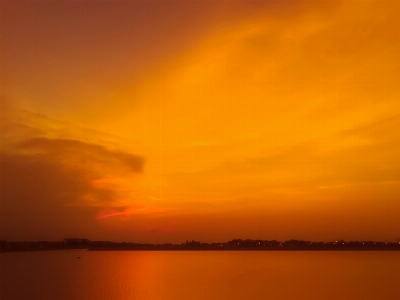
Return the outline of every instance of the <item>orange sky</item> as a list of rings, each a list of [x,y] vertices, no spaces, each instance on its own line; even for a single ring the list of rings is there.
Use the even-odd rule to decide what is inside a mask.
[[[393,241],[400,236],[400,60],[398,55],[400,43],[400,4],[396,1],[192,1],[81,1],[1,1],[1,238],[11,240],[58,240],[68,237],[149,242],[179,242],[193,239],[204,241],[225,241],[235,238],[334,240],[368,239]]]

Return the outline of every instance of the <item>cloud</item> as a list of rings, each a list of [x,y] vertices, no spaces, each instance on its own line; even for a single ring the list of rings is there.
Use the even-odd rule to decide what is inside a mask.
[[[68,170],[59,165],[47,160],[45,156],[31,155],[9,155],[1,153],[0,159],[1,169],[0,175],[1,187],[0,191],[1,207],[0,213],[1,217],[1,233],[3,238],[10,239],[19,239],[62,238],[54,236],[54,232],[63,235],[83,233],[92,226],[91,221],[94,207],[87,209],[76,209],[69,205],[83,200],[86,196],[91,195],[97,199],[110,200],[115,199],[116,195],[111,191],[95,190],[85,178],[84,172],[77,170]]]
[[[113,169],[117,168],[126,170],[132,172],[142,172],[144,162],[143,157],[119,151],[112,151],[101,145],[83,142],[78,140],[65,139],[34,138],[18,143],[17,145],[17,149],[31,151],[38,151],[38,153],[47,155],[48,159],[53,161],[74,163],[81,166],[91,165],[90,169],[95,165]]]
[[[369,122],[362,124],[360,124],[342,132],[341,135],[345,137],[358,137],[367,138],[374,141],[379,142],[392,142],[397,143],[400,139],[400,134],[397,129],[400,125],[400,114],[396,114],[388,116],[382,118],[378,118]]]
[[[399,185],[400,164],[398,158],[400,151],[400,135],[396,129],[400,127],[400,114],[378,118],[343,130],[301,143],[276,149],[267,155],[250,156],[224,161],[219,166],[196,172],[183,172],[170,174],[168,178],[171,185],[181,185],[180,193],[191,192],[194,199],[212,199],[216,197],[223,199],[220,203],[233,203],[238,196],[245,194],[253,199],[245,205],[257,205],[257,202],[269,202],[275,199],[291,199],[295,202],[309,203],[315,199],[328,203],[339,199],[346,200],[350,204],[355,203],[362,197],[376,201],[380,199],[388,205],[393,205],[392,199],[399,193],[395,190]],[[369,191],[369,195],[365,195],[366,187]]]
[[[2,101],[2,107],[7,108],[1,118],[1,131],[7,138],[0,151],[0,198],[1,202],[0,211],[1,238],[16,240],[59,239],[69,236],[101,237],[99,220],[95,218],[104,211],[119,211],[123,209],[130,214],[134,213],[132,199],[125,199],[125,190],[130,188],[120,186],[118,178],[131,178],[143,173],[144,157],[100,144],[96,141],[83,141],[77,138],[62,138],[62,130],[56,129],[59,124],[46,117],[29,112],[24,112]]]
[[[26,152],[8,154],[0,152],[0,171],[1,227],[2,238],[13,239],[48,238],[49,234],[58,239],[64,236],[82,234],[91,236],[96,234],[96,215],[101,211],[120,205],[122,195],[117,186],[111,184],[105,185],[98,184],[99,180],[104,180],[111,175],[115,176],[125,174],[142,172],[143,166],[143,161],[142,157],[122,152],[111,151],[102,146],[71,140],[52,140],[43,138],[25,141],[18,144],[18,149]]]

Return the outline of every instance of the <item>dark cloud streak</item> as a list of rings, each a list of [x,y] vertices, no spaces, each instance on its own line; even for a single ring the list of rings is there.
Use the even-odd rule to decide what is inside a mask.
[[[1,239],[15,240],[59,239],[68,236],[87,236],[94,237],[101,232],[96,216],[101,211],[110,207],[118,207],[121,195],[112,185],[98,186],[93,182],[105,179],[109,176],[120,176],[143,172],[144,157],[125,152],[110,150],[103,146],[70,139],[33,138],[16,143],[12,149],[0,152],[0,165],[1,235]]]
[[[103,146],[70,139],[59,139],[37,138],[26,140],[17,144],[17,148],[23,150],[25,149],[30,151],[34,150],[41,151],[50,156],[50,159],[74,158],[81,161],[83,160],[87,163],[99,163],[113,168],[116,166],[122,167],[132,172],[142,172],[144,161],[143,157],[124,152],[110,150]]]

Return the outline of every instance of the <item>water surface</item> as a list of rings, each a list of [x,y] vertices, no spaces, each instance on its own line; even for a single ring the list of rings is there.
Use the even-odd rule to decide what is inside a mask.
[[[115,300],[135,299],[139,300],[222,299],[348,299],[400,299],[400,252],[370,251],[338,251],[334,252],[302,251],[206,251],[123,251],[95,252],[80,250],[4,253],[0,254],[1,284],[1,300],[37,299],[44,300],[50,299]]]

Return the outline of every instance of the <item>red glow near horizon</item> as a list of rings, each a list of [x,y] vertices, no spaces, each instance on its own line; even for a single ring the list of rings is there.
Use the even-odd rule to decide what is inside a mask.
[[[129,213],[126,211],[121,212],[113,211],[102,211],[97,215],[96,219],[102,219],[117,216],[123,216],[119,219],[125,220],[129,219]]]

